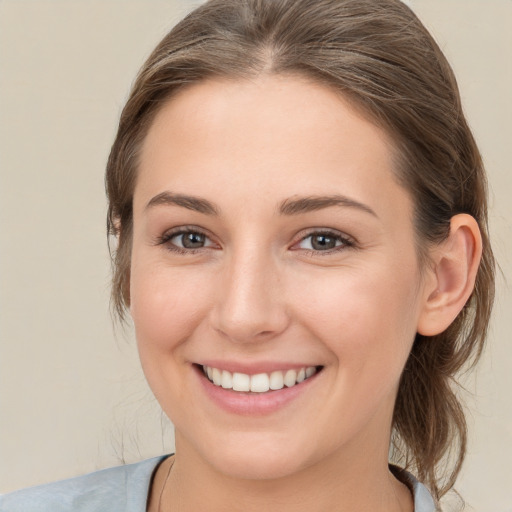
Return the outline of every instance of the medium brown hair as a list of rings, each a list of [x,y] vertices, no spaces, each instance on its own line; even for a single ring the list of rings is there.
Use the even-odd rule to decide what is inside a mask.
[[[113,254],[113,305],[121,317],[129,303],[129,280],[132,225],[132,205],[140,148],[151,122],[162,104],[183,87],[214,76],[236,79],[250,78],[263,74],[292,74],[305,76],[338,91],[368,118],[387,131],[395,142],[397,180],[411,193],[415,207],[415,226],[420,259],[424,262],[428,247],[441,241],[448,235],[451,216],[460,213],[470,214],[477,220],[483,237],[483,256],[472,295],[452,325],[444,333],[431,337],[417,335],[401,379],[394,412],[391,460],[413,470],[438,499],[452,487],[459,472],[465,455],[467,435],[463,409],[454,389],[455,375],[464,367],[475,363],[481,354],[488,325],[494,294],[494,261],[488,238],[486,178],[480,154],[464,117],[455,77],[439,47],[411,10],[398,0],[211,0],[191,13],[162,40],[141,69],[121,116],[118,132],[107,164],[106,183],[109,202],[108,231],[118,238],[118,248]]]

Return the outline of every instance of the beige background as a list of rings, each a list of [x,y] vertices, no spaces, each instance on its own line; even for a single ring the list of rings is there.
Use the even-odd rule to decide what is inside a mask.
[[[62,478],[172,450],[172,435],[141,375],[130,330],[114,334],[108,311],[109,266],[105,240],[103,170],[119,114],[136,71],[157,41],[194,4],[185,0],[0,0],[0,471],[0,492]],[[495,249],[505,276],[512,274],[512,174],[510,170],[512,135],[512,0],[413,0],[409,2],[432,31],[456,69],[468,117],[487,163],[491,186],[491,226]],[[498,282],[498,300],[488,349],[479,371],[466,382],[476,395],[469,399],[471,436],[469,456],[457,489],[478,512],[512,512],[512,347],[510,343],[512,294],[503,277]]]

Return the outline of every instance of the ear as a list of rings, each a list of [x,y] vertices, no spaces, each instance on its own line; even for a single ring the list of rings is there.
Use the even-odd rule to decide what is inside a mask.
[[[482,240],[479,227],[476,221],[472,216],[465,214],[459,214],[452,217],[450,224],[450,233],[448,238],[431,250],[430,255],[432,267],[429,271],[431,276],[425,280],[424,299],[418,323],[417,333],[427,336],[433,336],[439,334],[448,328],[465,305],[473,290],[482,252]]]

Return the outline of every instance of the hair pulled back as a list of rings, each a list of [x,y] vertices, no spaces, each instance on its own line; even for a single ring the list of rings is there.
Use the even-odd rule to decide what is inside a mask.
[[[113,304],[121,319],[129,302],[129,280],[132,225],[132,201],[136,181],[139,150],[152,120],[162,104],[183,87],[214,76],[236,79],[250,78],[263,74],[294,74],[307,77],[338,91],[369,119],[387,131],[395,142],[396,179],[411,193],[415,207],[415,225],[419,258],[426,264],[427,248],[448,236],[451,217],[459,213],[471,214],[477,221],[483,237],[483,255],[474,290],[465,307],[446,331],[434,337],[417,336],[401,379],[393,419],[393,441],[390,459],[414,471],[438,499],[452,487],[459,472],[465,455],[467,436],[463,408],[454,390],[455,374],[467,365],[475,364],[482,351],[494,296],[494,261],[488,239],[486,179],[480,154],[464,117],[455,77],[439,47],[411,10],[399,0],[211,0],[192,12],[163,39],[142,67],[121,116],[117,135],[107,164],[106,183],[109,205],[107,222],[109,233],[118,239],[117,249],[113,254]]]

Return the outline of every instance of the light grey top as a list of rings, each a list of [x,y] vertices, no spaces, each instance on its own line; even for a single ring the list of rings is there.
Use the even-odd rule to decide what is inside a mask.
[[[163,456],[150,459],[134,464],[120,466],[91,473],[86,475],[57,482],[20,490],[0,496],[0,512],[145,512],[150,484],[155,468],[167,457]],[[434,502],[427,488],[420,483],[409,473],[393,468],[396,476],[410,487],[414,495],[415,512],[435,512]]]

